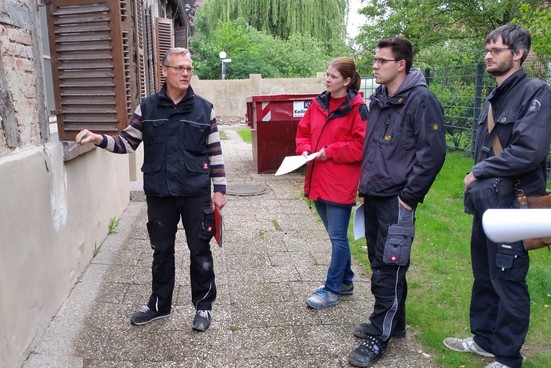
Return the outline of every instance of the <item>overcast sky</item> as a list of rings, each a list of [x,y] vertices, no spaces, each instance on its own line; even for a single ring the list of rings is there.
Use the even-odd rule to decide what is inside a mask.
[[[361,25],[365,24],[366,20],[365,16],[358,14],[358,10],[362,8],[364,5],[361,0],[349,0],[349,5],[350,7],[348,16],[347,33],[350,38],[354,38],[359,33],[359,29]]]

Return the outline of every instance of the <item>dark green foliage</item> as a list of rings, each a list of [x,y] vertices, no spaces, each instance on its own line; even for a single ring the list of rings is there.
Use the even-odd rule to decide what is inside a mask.
[[[538,0],[492,0],[486,1],[474,0],[457,0],[453,1],[433,0],[373,0],[360,11],[369,18],[369,24],[365,25],[355,41],[360,45],[359,57],[371,58],[377,43],[382,39],[397,36],[403,36],[411,40],[417,53],[429,48],[436,50],[446,50],[450,45],[465,49],[476,45],[476,49],[482,50],[484,39],[490,31],[509,22],[516,22],[529,30],[534,38],[533,49],[541,58],[550,55],[551,11],[549,2]],[[450,61],[446,64],[456,64]]]
[[[221,74],[221,61],[219,57],[219,52],[224,50],[232,61],[227,64],[227,70],[226,79],[248,79],[250,74],[261,74],[263,78],[294,77],[313,77],[317,72],[325,70],[330,57],[325,54],[321,42],[311,37],[298,35],[292,35],[286,41],[259,31],[249,25],[241,18],[230,22],[219,21],[216,32],[207,37],[199,33],[191,42],[191,50],[194,56],[194,65],[196,69],[196,74],[202,79],[219,79]]]
[[[330,54],[342,48],[345,33],[344,20],[348,0],[230,0],[205,0],[197,13],[200,20],[197,24],[197,32],[208,37],[217,31],[219,21],[227,22],[242,18],[249,25],[255,29],[285,40],[294,35],[309,36],[322,42],[324,49]]]

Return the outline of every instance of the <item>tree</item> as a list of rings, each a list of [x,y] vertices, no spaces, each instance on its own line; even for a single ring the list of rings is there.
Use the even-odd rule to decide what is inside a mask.
[[[522,8],[533,9],[543,6],[541,0],[456,0],[452,1],[440,0],[373,0],[360,11],[370,19],[370,24],[364,26],[356,40],[367,52],[372,52],[380,39],[401,35],[411,40],[417,52],[432,45],[442,45],[451,40],[481,43],[490,31],[511,21],[522,14]]]
[[[481,97],[485,96],[495,84],[495,80],[488,73],[482,72],[477,63],[484,60],[482,52],[485,38],[493,29],[510,22],[522,25],[532,34],[532,49],[538,56],[540,63],[525,62],[525,69],[530,74],[545,78],[545,73],[549,79],[549,70],[544,66],[549,65],[551,50],[551,2],[538,0],[456,0],[452,1],[436,0],[372,0],[360,11],[369,18],[369,24],[365,25],[356,39],[362,51],[355,57],[361,70],[371,70],[372,58],[377,44],[380,40],[395,36],[402,36],[411,40],[416,51],[414,66],[430,70],[430,87],[440,100],[445,110],[444,120],[448,142],[458,149],[467,149],[470,145],[472,125],[482,102]]]
[[[536,9],[531,8],[526,4],[522,4],[520,8],[520,13],[514,21],[523,26],[532,34],[532,44],[531,48],[537,56],[538,63],[533,63],[527,67],[537,76],[549,80],[551,76],[549,71],[545,66],[551,62],[551,2],[546,2]]]
[[[220,79],[221,69],[219,52],[225,50],[232,60],[227,66],[227,79],[246,79],[251,74],[260,74],[266,78],[289,77],[312,77],[316,72],[325,70],[329,59],[319,41],[311,37],[296,35],[291,35],[288,40],[283,40],[259,31],[248,25],[244,19],[238,19],[234,21],[218,23],[216,32],[207,37],[198,33],[191,41],[191,50],[194,56],[194,65],[196,69],[196,74],[202,79]]]
[[[205,0],[204,4],[197,11],[197,21],[196,32],[208,37],[216,32],[220,21],[224,22],[233,21],[239,18],[244,19],[247,24],[258,30],[287,41],[293,36],[308,36],[321,41],[328,54],[335,55],[345,50],[345,28],[344,24],[345,14],[348,4],[348,0],[218,0]]]

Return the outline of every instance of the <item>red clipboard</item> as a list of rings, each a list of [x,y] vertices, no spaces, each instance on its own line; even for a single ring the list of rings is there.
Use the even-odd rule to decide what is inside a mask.
[[[214,212],[215,228],[215,233],[214,237],[219,247],[222,247],[223,239],[223,218],[221,213],[219,209],[215,206]]]

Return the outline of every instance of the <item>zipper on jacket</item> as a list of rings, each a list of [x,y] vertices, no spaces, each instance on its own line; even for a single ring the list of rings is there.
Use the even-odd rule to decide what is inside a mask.
[[[390,123],[390,119],[391,117],[392,116],[388,115],[386,120],[385,125],[382,136],[381,137],[382,140],[386,140],[386,135],[388,131]]]
[[[329,114],[325,120],[320,131],[319,138],[318,136],[318,141],[316,142],[315,151],[313,152],[317,152],[317,149],[324,129],[331,116],[331,114]],[[316,161],[317,160],[313,160],[312,162],[312,166],[310,171],[308,196],[311,190],[312,178],[314,168]]]
[[[318,146],[324,129],[326,125],[331,118],[333,118],[334,112],[339,110],[339,108],[336,109],[329,113],[329,100],[328,102],[327,109],[328,115],[323,124],[315,147],[315,152],[317,152]],[[316,161],[317,160],[313,160],[312,162],[312,166],[310,172],[309,183],[308,194],[308,196],[311,190],[312,178],[314,168]],[[344,105],[348,103],[349,104],[351,105],[351,110],[344,115],[343,116],[347,115],[351,111],[356,107],[352,104],[352,100],[347,98],[345,100],[339,107]]]

